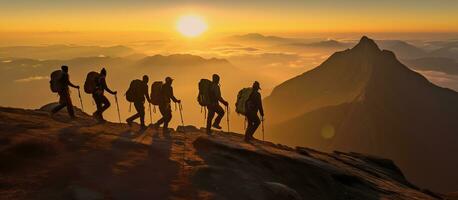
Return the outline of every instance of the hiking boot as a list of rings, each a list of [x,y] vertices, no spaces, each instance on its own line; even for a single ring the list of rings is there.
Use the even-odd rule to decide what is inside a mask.
[[[140,130],[142,130],[142,131],[147,129],[148,127],[149,126],[142,125],[141,126]]]
[[[133,121],[128,119],[126,121],[128,125],[128,126],[132,127]]]
[[[154,130],[158,130],[160,127],[160,125],[156,123],[154,123],[153,122],[152,127]]]
[[[206,132],[207,135],[211,136],[212,134],[212,130],[211,129],[207,129]]]
[[[222,127],[218,124],[213,124],[212,127],[218,129],[222,129]]]

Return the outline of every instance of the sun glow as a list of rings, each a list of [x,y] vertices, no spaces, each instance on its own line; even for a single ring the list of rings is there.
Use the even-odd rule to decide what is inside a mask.
[[[179,18],[176,25],[177,30],[183,35],[187,37],[196,37],[200,35],[206,31],[207,29],[207,25],[203,18],[193,15],[187,15]]]

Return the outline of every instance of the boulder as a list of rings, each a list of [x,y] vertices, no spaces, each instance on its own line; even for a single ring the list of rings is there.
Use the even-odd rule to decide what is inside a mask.
[[[266,197],[267,199],[278,200],[276,199],[289,200],[300,200],[302,199],[300,195],[293,189],[283,184],[276,182],[265,182],[263,186],[264,186]]]

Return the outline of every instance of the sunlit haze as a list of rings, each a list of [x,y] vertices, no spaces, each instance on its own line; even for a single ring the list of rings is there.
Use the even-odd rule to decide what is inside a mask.
[[[332,199],[336,198],[361,199],[389,199],[411,195],[416,199],[427,199],[437,192],[458,191],[458,145],[458,0],[126,0],[0,0],[0,161],[0,194],[6,199],[54,199],[61,194],[67,199],[76,191],[105,195],[103,199],[263,199],[285,199],[300,194],[303,199]],[[69,152],[92,153],[92,147],[116,148],[124,160],[117,160],[108,156],[112,149],[104,149],[98,156],[111,159],[107,161],[95,156],[77,155],[84,160],[89,158],[106,165],[91,172],[88,162],[82,167],[75,165],[79,159],[40,165],[56,167],[56,176],[67,172],[69,178],[48,177],[45,170],[26,169],[3,176],[4,172],[17,167],[2,161],[11,160],[32,167],[37,166],[22,157],[33,158],[54,149],[35,150],[36,143],[13,147],[26,139],[14,138],[16,133],[42,139],[57,138],[56,146]],[[215,134],[238,144],[223,149],[222,144],[206,146],[212,141],[185,142],[187,136],[195,140],[212,128],[235,134]],[[161,174],[163,169],[187,174],[162,184],[155,176],[142,176],[141,170]],[[143,133],[149,142],[160,142],[159,149],[127,144]],[[182,125],[196,132],[185,134],[173,131],[170,137],[153,135]],[[205,179],[186,180],[189,172],[196,176],[208,176],[229,183],[221,186]],[[357,154],[342,155],[338,153],[322,154],[308,148],[329,152],[340,151],[362,153],[378,157],[362,158]],[[72,106],[53,113],[48,111],[69,105],[76,106],[79,119],[72,119]],[[139,119],[129,117],[141,116],[143,105],[145,110],[145,122],[137,135]],[[280,155],[270,156],[269,147],[287,152],[288,160]],[[142,177],[137,186],[124,179],[132,175],[129,166],[136,173],[130,181]],[[224,117],[221,122],[207,121],[215,112]],[[290,192],[284,198],[261,193],[268,190],[272,193]],[[169,127],[146,126],[170,119]],[[191,148],[189,159],[181,158],[181,150]],[[288,162],[297,158],[298,162],[286,166],[269,160]],[[42,162],[62,155],[54,152],[51,157],[37,157]],[[148,76],[148,91],[154,95],[145,94],[144,75]],[[144,96],[157,100],[150,105],[141,101]],[[171,161],[177,157],[186,162],[180,167]],[[122,194],[127,185],[131,186],[132,196]],[[68,165],[83,170],[74,174],[67,169]],[[40,186],[47,184],[57,188],[55,193]],[[224,160],[215,155],[205,155],[214,152],[224,153]],[[249,131],[254,132],[255,145],[251,145]],[[246,149],[232,155],[231,151],[238,147]],[[307,147],[296,149],[273,144]],[[251,164],[238,171],[237,164]],[[242,185],[248,181],[261,181],[251,185]],[[313,166],[303,167],[304,162],[313,162]],[[315,189],[323,194],[308,194]],[[255,109],[254,113],[245,113],[248,108]],[[203,188],[194,181],[211,186]],[[244,171],[240,179],[231,179]],[[109,138],[99,145],[99,138]],[[247,133],[245,138],[234,133]],[[43,183],[30,178],[43,178]],[[185,184],[184,189],[172,184]],[[165,196],[176,191],[178,196]],[[199,102],[212,98],[215,102]],[[195,167],[205,171],[194,173]],[[378,156],[391,159],[379,161]],[[333,172],[321,171],[321,166]],[[256,194],[244,196],[250,190]],[[213,163],[206,158],[217,158]],[[341,163],[330,169],[341,158]],[[40,196],[28,190],[39,191]],[[194,196],[185,196],[191,190]],[[156,193],[159,186],[165,189]],[[288,172],[283,175],[275,170]],[[237,187],[245,193],[237,193]]]

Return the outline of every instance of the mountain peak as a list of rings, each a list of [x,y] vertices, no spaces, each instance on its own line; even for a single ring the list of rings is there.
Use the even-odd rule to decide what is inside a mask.
[[[368,38],[370,37],[364,36],[360,39],[360,40],[358,44],[353,48],[356,49],[363,49],[365,51],[381,51],[380,49],[373,39]]]

